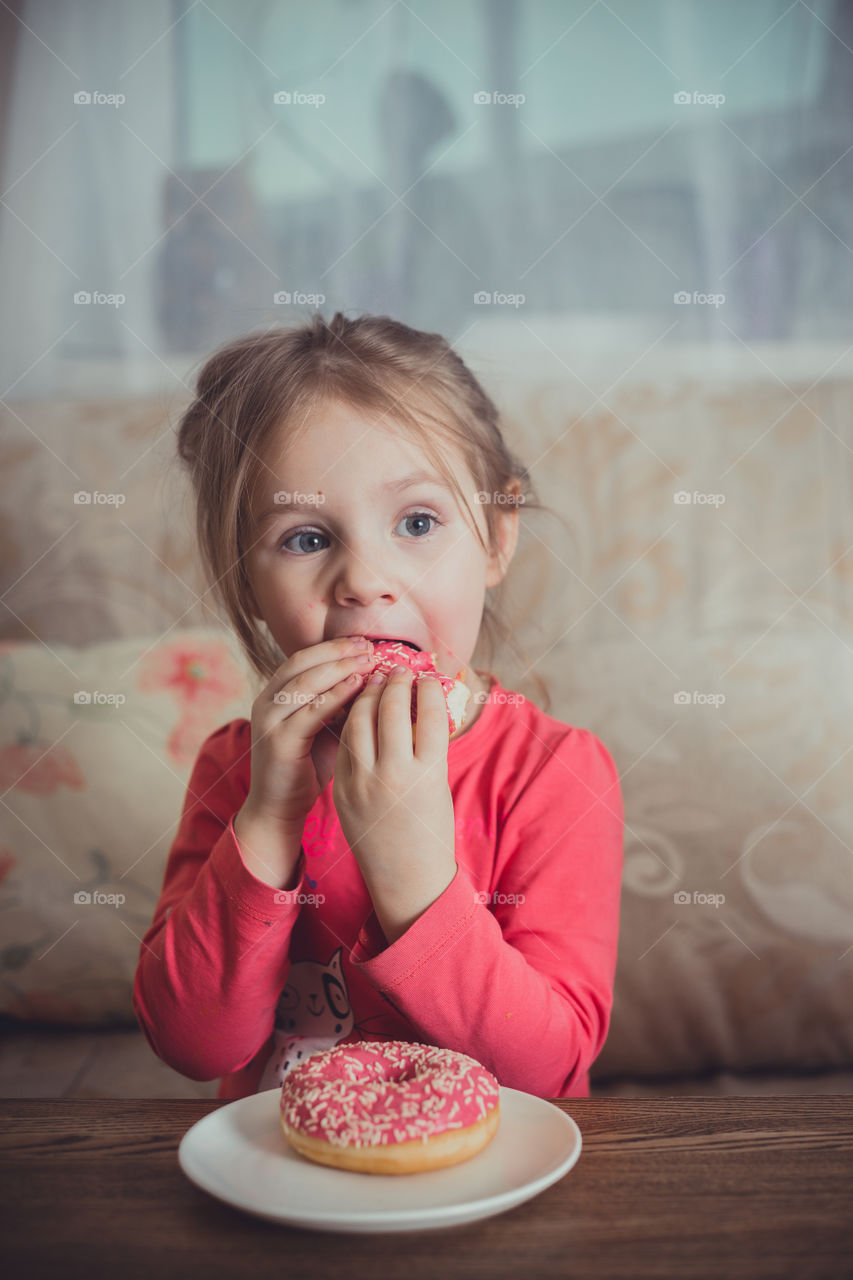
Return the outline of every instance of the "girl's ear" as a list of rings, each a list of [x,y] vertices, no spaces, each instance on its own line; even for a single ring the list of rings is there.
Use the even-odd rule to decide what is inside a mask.
[[[519,505],[517,501],[501,504],[498,514],[497,531],[498,549],[489,559],[485,584],[487,588],[498,585],[504,577],[516,550],[519,528]],[[508,496],[516,499],[520,498],[520,485],[518,481],[513,481],[506,491]]]

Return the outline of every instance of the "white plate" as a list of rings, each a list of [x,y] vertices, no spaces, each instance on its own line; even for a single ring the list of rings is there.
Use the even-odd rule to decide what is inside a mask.
[[[500,1127],[491,1142],[475,1156],[458,1165],[422,1173],[402,1175],[373,1175],[326,1167],[299,1155],[285,1139],[279,1123],[280,1087],[255,1094],[212,1111],[185,1133],[177,1157],[185,1175],[202,1189],[237,1208],[269,1220],[322,1231],[367,1233],[422,1230],[468,1223],[509,1210],[546,1189],[573,1168],[581,1153],[581,1134],[574,1120],[548,1101],[514,1089],[500,1087]]]

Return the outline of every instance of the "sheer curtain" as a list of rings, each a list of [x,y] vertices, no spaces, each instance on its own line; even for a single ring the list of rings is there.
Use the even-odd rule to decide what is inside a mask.
[[[816,342],[841,354],[853,337],[853,74],[853,9],[839,0],[761,0],[535,1],[353,0],[150,0],[145,5],[113,0],[23,0],[8,98],[0,212],[0,266],[3,282],[0,393],[3,397],[121,395],[174,385],[211,347],[244,330],[299,320],[314,309],[385,312],[481,351],[623,346],[711,344],[735,351],[745,342]]]

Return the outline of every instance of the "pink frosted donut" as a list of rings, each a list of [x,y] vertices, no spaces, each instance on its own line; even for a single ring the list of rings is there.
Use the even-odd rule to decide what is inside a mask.
[[[435,664],[437,653],[414,649],[405,642],[378,639],[373,642],[372,656],[375,661],[370,671],[389,673],[394,665],[402,665],[412,669],[415,677],[412,682],[410,711],[414,745],[417,716],[417,684],[422,674],[427,672],[437,676],[442,688],[448,715],[449,730],[451,735],[465,722],[472,692],[464,682],[466,669],[460,669],[455,678],[436,671]],[[333,729],[342,728],[353,700],[361,692],[359,688],[348,703],[329,723]]]
[[[399,1041],[375,1042],[337,1046],[311,1055],[284,1078],[280,1098],[280,1122],[285,1137],[299,1153],[317,1162],[353,1171],[383,1174],[418,1172],[459,1163],[472,1157],[492,1139],[499,1125],[499,1087],[497,1079],[475,1059],[458,1052],[424,1044]]]
[[[416,674],[412,683],[410,708],[413,730],[417,720],[417,693],[416,686],[421,674],[428,672],[436,675],[441,685],[447,707],[449,727],[451,735],[464,721],[467,704],[471,696],[471,691],[464,683],[465,669],[460,669],[455,678],[437,672],[435,666],[436,652],[414,651],[405,643],[384,641],[374,642],[373,656],[377,661],[372,671],[390,672],[394,665],[404,665]]]

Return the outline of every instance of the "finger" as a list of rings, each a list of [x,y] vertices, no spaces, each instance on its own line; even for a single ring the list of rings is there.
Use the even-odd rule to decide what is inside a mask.
[[[313,671],[322,671],[324,676],[339,667],[343,674],[362,667],[369,671],[374,662],[360,663],[356,661],[366,654],[372,659],[373,645],[366,649],[358,649],[350,638],[344,637],[332,641],[324,642],[296,651],[276,670],[262,694],[269,701],[273,701],[276,693],[286,686],[293,680]],[[336,680],[330,677],[325,687],[330,687]],[[350,663],[345,669],[342,663]]]
[[[337,686],[349,676],[361,673],[367,675],[376,661],[368,655],[355,653],[342,656],[336,660],[314,665],[300,672],[291,674],[276,688],[271,687],[268,705],[282,706],[295,709]]]
[[[416,695],[417,720],[415,726],[415,741],[414,750],[416,758],[428,760],[447,753],[450,734],[447,706],[440,680],[430,673],[425,673],[417,680]]]
[[[262,708],[255,720],[264,732],[272,731],[287,722],[289,732],[294,732],[304,741],[311,740],[323,726],[337,717],[346,706],[357,694],[363,682],[365,672],[351,671],[329,687],[316,691],[316,680],[313,689],[309,686],[298,687],[298,682],[290,683],[276,694],[272,703]]]
[[[341,743],[361,762],[371,769],[376,761],[377,747],[376,729],[377,709],[387,678],[384,673],[373,672],[367,679],[360,693],[355,699],[341,734]]]
[[[331,689],[319,695],[308,704],[312,711],[312,724],[314,711],[318,715],[320,723],[338,738],[345,724],[351,705],[363,687],[368,672],[356,671],[345,678]]]
[[[377,726],[377,754],[380,759],[386,754],[399,758],[412,758],[413,747],[411,713],[411,694],[414,675],[411,669],[405,668],[401,671],[392,671],[389,675],[379,704]]]

